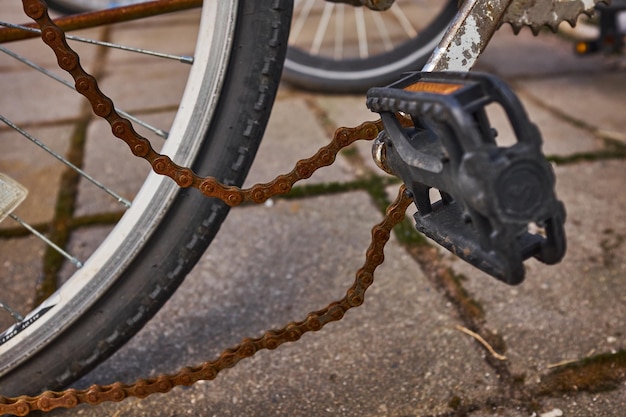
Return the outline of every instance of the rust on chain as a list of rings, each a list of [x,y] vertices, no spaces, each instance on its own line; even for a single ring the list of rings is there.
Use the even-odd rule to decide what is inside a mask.
[[[54,20],[55,24],[65,31],[76,30],[123,22],[179,11],[200,7],[202,4],[202,0],[159,0],[118,7],[113,9],[107,9],[61,17]],[[18,28],[0,28],[0,43],[20,40],[38,37],[39,34],[22,30]],[[37,24],[29,23],[21,26],[32,27],[37,27]]]
[[[0,415],[9,414],[23,417],[33,411],[49,411],[59,408],[72,408],[82,404],[94,405],[107,401],[121,401],[129,397],[142,398],[152,394],[169,392],[174,386],[189,385],[201,380],[212,380],[223,370],[234,366],[241,361],[264,349],[272,350],[285,343],[298,341],[304,333],[321,330],[326,324],[342,319],[347,311],[363,304],[366,290],[373,284],[375,269],[384,262],[384,247],[389,239],[393,227],[404,220],[407,207],[412,203],[412,198],[402,185],[395,201],[390,205],[382,221],[372,229],[371,242],[366,252],[363,266],[357,271],[353,284],[346,292],[343,298],[330,304],[323,309],[309,313],[304,320],[290,323],[279,329],[270,330],[258,338],[244,338],[237,346],[224,350],[218,358],[195,366],[183,368],[175,374],[140,380],[129,385],[118,382],[104,386],[95,385],[83,390],[70,389],[60,392],[45,392],[37,396],[0,397]],[[128,120],[121,118],[114,110],[113,102],[100,91],[94,78],[82,69],[77,55],[67,46],[63,31],[56,26],[48,16],[46,6],[39,0],[22,0],[26,13],[40,25],[43,41],[52,48],[57,56],[59,65],[74,77],[77,90],[87,97],[95,113],[109,122],[114,134],[128,144],[134,154],[149,161],[156,172],[170,176],[182,187],[196,187],[207,196],[220,198],[228,204],[236,205],[246,201],[261,202],[272,196],[288,192],[296,181],[310,177],[314,171],[333,162],[340,149],[360,139],[374,139],[382,128],[382,122],[367,122],[355,128],[341,128],[336,131],[330,144],[320,149],[313,157],[299,161],[289,174],[283,175],[266,184],[260,184],[246,190],[226,186],[211,178],[201,178],[187,168],[177,166],[165,156],[160,155],[153,150],[148,140],[138,135]]]

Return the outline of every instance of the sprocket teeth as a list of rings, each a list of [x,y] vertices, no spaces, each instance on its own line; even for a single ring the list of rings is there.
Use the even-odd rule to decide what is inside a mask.
[[[572,27],[576,25],[577,20],[580,15],[584,14],[591,17],[593,15],[595,6],[600,3],[608,4],[607,0],[593,0],[592,2],[576,0],[513,0],[506,11],[503,21],[511,25],[515,34],[519,33],[522,27],[526,26],[530,27],[534,35],[537,35],[543,27],[549,27],[553,32],[557,32],[560,24],[565,21],[569,23]]]
[[[511,22],[509,22],[510,25],[515,35],[518,35],[520,32],[523,26],[524,25],[518,25]]]
[[[544,25],[539,25],[531,24],[529,26],[534,36],[538,36],[540,32]],[[548,26],[547,23],[546,26]]]
[[[555,22],[547,25],[553,33],[557,33],[560,24],[559,22]]]

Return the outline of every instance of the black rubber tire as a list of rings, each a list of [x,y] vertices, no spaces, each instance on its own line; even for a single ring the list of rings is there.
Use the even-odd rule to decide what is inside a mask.
[[[120,280],[82,317],[42,350],[0,379],[0,393],[5,396],[26,394],[33,395],[45,390],[57,390],[75,381],[113,353],[135,334],[159,309],[176,289],[213,239],[228,211],[228,207],[220,201],[203,197],[196,189],[181,189],[173,207],[164,217],[158,229],[143,249],[141,255],[134,259]],[[291,0],[242,0],[238,11],[237,22],[229,67],[215,116],[196,162],[192,168],[201,175],[212,175],[229,184],[242,185],[264,132],[278,86],[287,45],[292,5]]]
[[[421,70],[444,31],[452,20],[458,10],[457,6],[458,0],[442,0],[448,2],[438,15],[415,38],[408,40],[389,52],[371,56],[364,59],[356,59],[336,60],[322,56],[312,55],[291,45],[288,51],[283,75],[284,79],[295,86],[309,90],[333,93],[359,93],[367,91],[370,87],[385,86],[399,79],[404,72]]]

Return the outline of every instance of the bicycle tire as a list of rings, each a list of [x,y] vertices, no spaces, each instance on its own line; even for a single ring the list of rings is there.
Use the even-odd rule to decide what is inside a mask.
[[[120,263],[116,258],[124,248],[118,248],[93,276],[107,275],[97,297],[79,301],[85,305],[65,313],[74,315],[66,319],[56,312],[58,304],[41,316],[37,321],[0,347],[0,393],[5,396],[37,393],[43,390],[54,390],[67,386],[108,357],[129,339],[152,317],[175,290],[215,236],[229,209],[222,201],[204,198],[197,190],[180,189],[169,179],[151,173],[136,199],[140,201],[139,210],[152,204],[143,199],[151,193],[152,202],[168,197],[167,204],[151,215],[154,230],[147,236],[142,237],[129,259]],[[287,44],[292,3],[287,0],[221,0],[205,3],[203,14],[208,6],[232,13],[233,23],[224,37],[231,39],[224,63],[224,75],[220,86],[211,91],[220,93],[215,106],[209,115],[206,92],[188,86],[201,101],[189,116],[194,123],[184,126],[185,136],[200,138],[179,146],[191,148],[180,151],[199,175],[210,175],[228,184],[239,185],[243,183],[264,132],[278,86]],[[124,228],[137,215],[141,220],[145,212],[134,213],[135,203],[117,226]],[[53,305],[65,287],[69,290],[81,283],[74,277],[47,301],[47,305]],[[206,71],[208,67],[199,71],[203,84],[216,77]],[[65,326],[53,334],[45,334],[46,328],[56,324]],[[143,227],[142,221],[136,221],[133,230],[125,230],[127,235]],[[81,271],[90,268],[89,259]]]
[[[383,86],[397,80],[404,72],[420,70],[423,66],[436,46],[458,10],[457,0],[447,0],[446,4],[423,28],[416,36],[394,46],[393,49],[362,58],[335,59],[321,54],[314,54],[290,43],[288,51],[283,76],[286,81],[297,87],[315,91],[334,93],[361,93],[374,86]]]

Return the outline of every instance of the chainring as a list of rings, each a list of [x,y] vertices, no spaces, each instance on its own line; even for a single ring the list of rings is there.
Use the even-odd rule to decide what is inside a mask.
[[[596,4],[601,3],[609,3],[611,0],[513,0],[507,9],[503,18],[503,23],[509,23],[512,27],[515,33],[518,33],[523,26],[529,26],[535,35],[544,27],[548,27],[556,32],[560,23],[566,21],[573,26],[575,25],[578,17],[582,14],[591,15]]]

